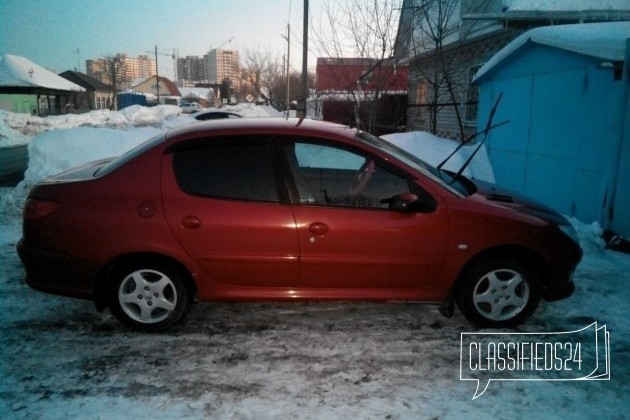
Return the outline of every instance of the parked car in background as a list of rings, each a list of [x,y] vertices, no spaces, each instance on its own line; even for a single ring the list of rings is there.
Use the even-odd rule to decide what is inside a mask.
[[[201,111],[203,109],[198,103],[194,102],[183,102],[180,104],[180,108],[181,108],[183,113],[193,113]]]
[[[233,112],[214,109],[207,109],[201,112],[197,112],[194,116],[195,119],[200,121],[220,119],[226,119],[243,118],[240,114]]]
[[[287,300],[314,299],[411,300],[438,303],[451,316],[455,303],[472,323],[488,327],[510,327],[520,324],[534,312],[541,298],[552,300],[569,296],[575,290],[571,274],[583,255],[573,228],[565,218],[542,205],[434,167],[379,138],[351,128],[321,121],[272,118],[241,118],[185,125],[152,139],[116,159],[95,162],[40,182],[31,189],[24,210],[23,235],[17,246],[29,286],[42,291],[95,300],[98,309],[108,308],[125,325],[143,331],[163,331],[183,319],[194,301],[261,299]]]

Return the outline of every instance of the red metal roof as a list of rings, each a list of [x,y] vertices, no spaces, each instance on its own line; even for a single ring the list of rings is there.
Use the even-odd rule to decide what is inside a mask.
[[[408,85],[408,67],[404,65],[397,65],[391,60],[381,60],[365,58],[318,58],[316,71],[317,75],[317,89],[321,92],[334,92],[356,90],[360,79],[362,79],[361,89],[365,91],[407,91]]]

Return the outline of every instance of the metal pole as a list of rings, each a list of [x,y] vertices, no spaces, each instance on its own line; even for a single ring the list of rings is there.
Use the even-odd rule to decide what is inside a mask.
[[[290,26],[291,25],[287,24],[287,86],[286,101],[286,105],[287,117],[290,109]]]
[[[80,60],[80,51],[78,46],[76,50],[76,51],[73,52],[77,54],[77,69],[76,67],[75,71],[80,72],[81,71]]]
[[[309,95],[308,88],[307,68],[308,50],[308,28],[309,0],[304,0],[303,25],[303,47],[302,70],[301,88],[302,94],[300,100],[299,108],[297,114],[297,118],[305,118],[307,111],[307,100]]]
[[[155,52],[156,72],[156,81],[157,105],[159,105],[159,96],[160,98],[159,91],[159,78],[158,63],[158,59],[157,44],[155,47]]]
[[[177,58],[176,54],[176,50],[177,49],[173,48],[173,53],[172,57],[173,61],[174,77],[174,81],[176,81],[178,80],[177,73],[177,62],[176,58]]]

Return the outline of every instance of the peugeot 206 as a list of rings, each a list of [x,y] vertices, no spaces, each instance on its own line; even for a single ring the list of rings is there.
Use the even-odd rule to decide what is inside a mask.
[[[117,158],[88,164],[38,183],[31,189],[24,207],[23,236],[16,247],[26,270],[26,282],[36,290],[94,300],[99,311],[108,308],[126,326],[143,331],[164,331],[183,319],[194,301],[255,300],[409,300],[441,304],[442,313],[451,315],[456,305],[471,323],[486,327],[513,327],[533,314],[541,299],[554,300],[568,297],[574,291],[573,271],[583,255],[574,230],[566,218],[542,205],[497,188],[433,166],[379,138],[352,128],[314,120],[239,118],[186,125],[160,135]]]

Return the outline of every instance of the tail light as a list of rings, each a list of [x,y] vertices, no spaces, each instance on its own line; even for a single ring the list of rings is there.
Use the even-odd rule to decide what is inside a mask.
[[[60,208],[61,204],[57,202],[30,198],[27,199],[25,204],[23,216],[24,220],[34,220],[42,218],[51,214],[55,212]]]

